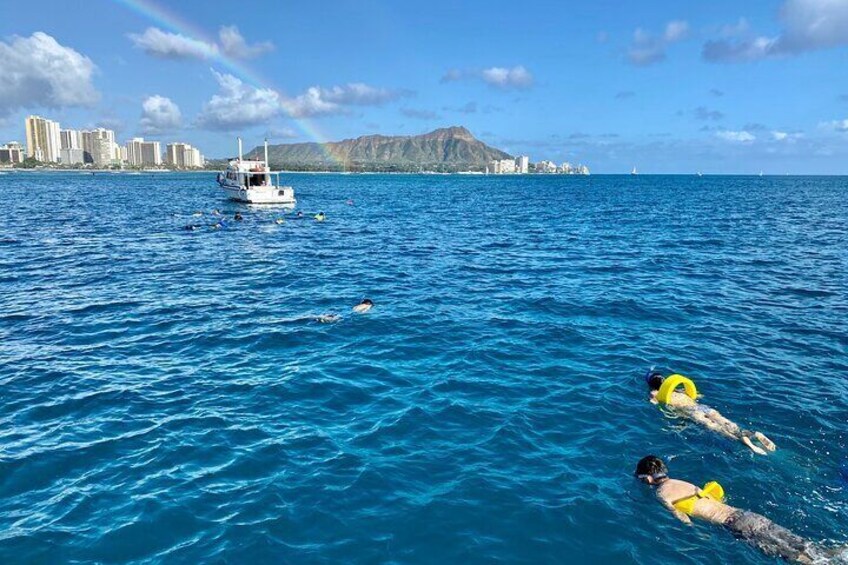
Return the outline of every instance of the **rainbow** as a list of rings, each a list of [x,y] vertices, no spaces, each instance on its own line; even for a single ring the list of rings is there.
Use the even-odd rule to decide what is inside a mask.
[[[216,44],[217,38],[211,36],[205,31],[150,0],[113,0],[117,4],[122,5],[168,31],[182,35],[211,44]],[[223,67],[230,73],[252,87],[270,89],[280,91],[271,81],[265,79],[252,69],[244,62],[226,55],[219,50],[213,57],[214,61]],[[293,116],[288,116],[303,134],[309,139],[318,143],[322,151],[330,162],[342,164],[342,159],[332,153],[326,145],[326,139],[311,121],[305,118],[297,118]]]

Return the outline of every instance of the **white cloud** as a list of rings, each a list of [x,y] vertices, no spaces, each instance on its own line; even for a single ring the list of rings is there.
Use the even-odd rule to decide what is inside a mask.
[[[207,129],[218,130],[232,130],[262,124],[274,118],[282,111],[282,99],[278,93],[271,89],[250,87],[234,76],[213,71],[220,88],[220,92],[212,97],[205,105],[197,121],[199,126]]]
[[[749,143],[757,139],[755,136],[747,131],[735,131],[726,130],[722,131],[716,132],[715,136],[727,141],[743,143]]]
[[[236,58],[243,59],[252,58],[273,50],[275,46],[270,42],[262,42],[251,45],[248,45],[236,26],[223,26],[219,31],[220,50],[229,56]]]
[[[826,122],[819,124],[820,129],[827,130],[842,132],[848,132],[848,119],[844,119],[842,120],[837,120]]]
[[[689,34],[689,26],[688,22],[679,20],[669,22],[666,26],[664,34],[664,39],[666,43],[674,43],[686,39]]]
[[[0,115],[5,115],[19,108],[39,106],[53,108],[77,106],[90,106],[99,100],[100,95],[91,82],[96,67],[90,59],[71,48],[59,44],[53,37],[42,32],[35,32],[29,37],[13,36],[8,43],[0,41]]]
[[[166,97],[156,95],[146,98],[142,105],[142,116],[140,124],[143,133],[153,135],[176,130],[180,128],[182,116],[179,107],[172,101]]]
[[[676,20],[667,23],[661,36],[654,35],[640,28],[635,29],[632,42],[627,52],[627,58],[630,63],[637,66],[648,66],[665,60],[668,46],[688,38],[689,34],[689,25],[686,21]]]
[[[522,65],[518,65],[513,67],[494,67],[478,70],[470,70],[450,69],[441,78],[442,83],[454,82],[466,79],[478,79],[494,87],[502,89],[526,89],[533,85],[534,79],[533,74]]]
[[[135,46],[152,56],[165,59],[210,59],[222,54],[230,57],[242,59],[252,58],[272,50],[274,46],[269,42],[262,42],[250,45],[245,40],[236,26],[222,26],[219,31],[219,43],[205,41],[177,33],[167,32],[155,27],[149,27],[141,34],[129,34],[128,36]]]
[[[180,34],[166,32],[154,27],[148,27],[143,34],[129,34],[128,36],[136,47],[155,57],[166,59],[180,59],[195,58],[202,59],[214,57],[218,54],[218,46]]]
[[[315,86],[309,88],[302,94],[293,98],[287,98],[282,101],[283,107],[290,116],[298,117],[320,116],[347,113],[349,106],[377,106],[406,97],[413,96],[413,92],[406,90],[397,90],[374,87],[363,83],[350,83],[346,85],[326,88]]]
[[[808,51],[848,45],[848,3],[844,0],[785,0],[780,10],[780,19],[784,26],[780,34],[774,37],[759,36],[737,39],[723,39],[708,41],[703,48],[702,55],[707,61],[728,63],[754,61],[771,57],[789,56]],[[747,24],[737,32],[741,34],[747,30]]]
[[[511,68],[493,67],[482,70],[482,77],[485,82],[491,85],[501,88],[527,88],[531,86],[533,82],[533,75],[523,66],[519,65]]]

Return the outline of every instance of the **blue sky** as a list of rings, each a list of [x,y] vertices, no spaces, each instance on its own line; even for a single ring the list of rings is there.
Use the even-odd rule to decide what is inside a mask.
[[[0,21],[0,142],[23,139],[23,116],[35,112],[61,121],[63,127],[109,126],[117,130],[120,141],[139,135],[163,141],[182,140],[196,144],[209,158],[232,155],[235,135],[242,135],[250,147],[268,135],[272,142],[335,140],[366,134],[415,134],[450,125],[464,125],[482,140],[516,155],[589,164],[594,172],[628,172],[635,164],[642,172],[769,173],[848,173],[848,0],[815,0],[584,2],[429,1],[425,3],[367,0],[305,2],[255,1],[249,3],[145,0],[91,0],[86,2],[48,1],[16,4]]]

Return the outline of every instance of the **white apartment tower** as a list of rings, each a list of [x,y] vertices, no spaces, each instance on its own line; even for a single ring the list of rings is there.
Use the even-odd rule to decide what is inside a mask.
[[[27,156],[43,162],[58,162],[60,158],[61,141],[60,134],[60,127],[59,123],[35,115],[31,115],[26,118],[25,123],[27,147]]]
[[[158,141],[146,141],[142,138],[134,138],[126,144],[126,159],[129,165],[138,167],[153,166],[159,166],[162,164],[160,144]]]
[[[190,144],[182,143],[171,143],[166,146],[166,163],[172,167],[185,169],[190,168],[200,168],[204,166],[204,159],[197,148],[193,148]]]

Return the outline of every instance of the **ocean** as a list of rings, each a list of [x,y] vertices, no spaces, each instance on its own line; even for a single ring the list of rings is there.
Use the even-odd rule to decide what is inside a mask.
[[[764,563],[771,561],[718,527],[679,524],[632,475],[637,460],[650,452],[668,460],[672,477],[723,484],[730,504],[758,512],[810,539],[848,544],[848,178],[833,177],[288,175],[304,214],[226,203],[210,174],[147,174],[9,173],[0,177],[0,370],[0,563],[83,562]],[[650,366],[692,377],[706,402],[744,427],[765,432],[780,448],[766,458],[649,405],[643,375]],[[376,304],[366,315],[350,308],[367,296]],[[335,324],[315,321],[327,313],[341,316]]]

